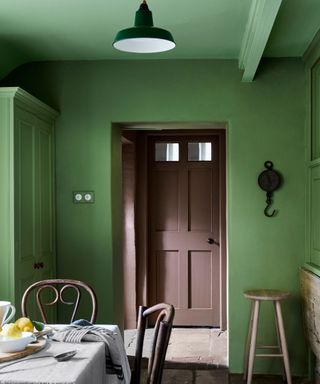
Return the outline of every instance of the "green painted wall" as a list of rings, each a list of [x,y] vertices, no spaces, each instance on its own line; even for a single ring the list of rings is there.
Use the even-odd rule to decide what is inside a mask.
[[[57,230],[58,271],[60,276],[76,277],[90,282],[97,291],[100,307],[99,321],[108,322],[119,321],[122,300],[116,287],[121,285],[121,177],[119,133],[112,130],[112,122],[223,121],[228,122],[227,145],[228,232],[230,364],[231,372],[241,372],[250,304],[241,294],[245,289],[262,287],[286,289],[292,292],[292,297],[283,306],[293,374],[300,374],[305,371],[305,350],[301,320],[299,293],[298,270],[304,259],[305,172],[304,167],[305,144],[304,139],[305,113],[305,72],[301,60],[264,60],[255,82],[247,84],[241,83],[241,74],[235,61],[158,61],[60,62],[36,63],[19,67],[4,83],[10,85],[19,85],[61,111],[56,130]],[[275,218],[266,218],[263,214],[265,195],[256,182],[265,160],[271,160],[284,177],[283,187],[274,195],[274,207],[280,210]],[[96,200],[95,205],[73,205],[72,190],[95,190]],[[267,341],[273,338],[271,310],[261,311],[264,319],[261,323]],[[279,365],[271,360],[256,366],[259,372],[278,371]]]

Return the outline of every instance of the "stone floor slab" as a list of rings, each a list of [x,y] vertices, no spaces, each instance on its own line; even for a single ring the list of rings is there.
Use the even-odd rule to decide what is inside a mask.
[[[190,364],[194,363],[199,364],[211,365],[215,367],[228,367],[227,348],[227,331],[222,332],[215,329],[205,328],[173,328],[166,356],[166,361],[172,363],[185,363]],[[135,352],[136,338],[136,330],[125,330],[125,344],[127,353],[129,356],[133,356]],[[145,339],[145,347],[143,353],[143,357],[149,357],[150,355],[153,333],[153,329],[147,329]]]

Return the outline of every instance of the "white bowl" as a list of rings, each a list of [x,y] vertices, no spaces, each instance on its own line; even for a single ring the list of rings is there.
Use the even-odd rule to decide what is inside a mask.
[[[0,352],[16,352],[24,350],[29,343],[36,340],[35,336],[30,332],[22,332],[22,337],[20,338],[11,338],[4,336],[0,335]]]

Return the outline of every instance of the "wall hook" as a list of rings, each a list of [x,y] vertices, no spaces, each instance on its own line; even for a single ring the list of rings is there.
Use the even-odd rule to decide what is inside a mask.
[[[264,212],[265,216],[270,217],[274,216],[276,212],[276,210],[273,210],[273,211],[269,213],[268,211],[270,208],[273,202],[271,198],[271,195],[273,195],[269,192],[267,192],[267,199],[266,201],[267,205],[265,209],[264,208]]]
[[[260,187],[261,188],[265,191],[266,191],[267,200],[266,201],[267,205],[264,211],[265,216],[269,217],[273,217],[276,213],[276,209],[269,213],[269,210],[273,202],[272,199],[272,195],[275,190],[278,189],[281,183],[281,177],[279,173],[274,170],[273,169],[273,163],[270,161],[266,161],[264,164],[266,170],[261,173],[260,174],[258,178],[258,183]]]

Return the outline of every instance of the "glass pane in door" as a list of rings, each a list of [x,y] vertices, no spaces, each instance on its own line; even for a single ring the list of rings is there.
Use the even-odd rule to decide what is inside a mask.
[[[211,142],[189,142],[188,145],[188,161],[211,161],[212,159],[212,147]]]
[[[161,142],[155,144],[155,161],[167,161],[165,162],[174,161],[179,161],[179,143],[165,143]]]

